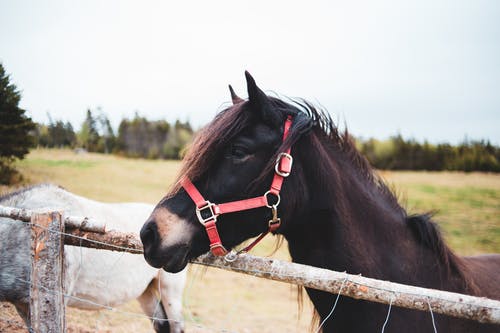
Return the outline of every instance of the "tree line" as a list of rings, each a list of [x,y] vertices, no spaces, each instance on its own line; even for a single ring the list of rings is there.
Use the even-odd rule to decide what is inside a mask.
[[[79,131],[75,131],[71,123],[60,120],[55,121],[49,116],[49,124],[37,124],[33,133],[35,145],[48,148],[60,148],[64,147],[85,149],[87,151],[107,154],[111,153],[129,157],[136,157],[152,159],[180,159],[185,148],[193,136],[193,130],[188,120],[184,122],[177,120],[172,124],[165,120],[149,120],[141,116],[136,112],[132,119],[125,118],[121,120],[117,133],[113,129],[107,116],[99,109],[93,111],[89,108]]]
[[[362,154],[364,154],[375,168],[389,170],[420,170],[439,171],[443,170],[458,171],[477,171],[500,172],[500,147],[492,145],[489,141],[481,140],[472,140],[464,139],[463,142],[457,145],[452,145],[447,143],[431,144],[426,141],[424,143],[420,143],[413,139],[405,140],[401,135],[397,135],[383,141],[374,139],[362,140],[358,140],[357,144]]]
[[[99,109],[96,113],[88,109],[85,120],[82,124],[80,131],[75,132],[69,122],[54,121],[49,117],[49,125],[37,124],[35,139],[36,144],[45,147],[81,147],[91,152],[108,153],[114,153],[129,157],[137,157],[153,159],[182,159],[183,152],[193,135],[193,130],[189,122],[182,122],[178,120],[173,124],[163,120],[150,121],[136,113],[133,119],[122,119],[116,136],[108,119]],[[464,139],[464,141],[456,145],[446,143],[432,144],[426,141],[421,143],[413,139],[405,139],[400,135],[396,135],[387,140],[367,139],[356,139],[357,147],[368,159],[375,168],[390,170],[422,170],[437,171],[441,170],[462,171],[477,171],[500,172],[500,147],[492,145],[489,141],[477,141]]]

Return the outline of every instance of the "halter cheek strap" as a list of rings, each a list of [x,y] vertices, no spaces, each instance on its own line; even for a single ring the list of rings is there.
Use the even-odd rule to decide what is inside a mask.
[[[205,228],[210,242],[210,251],[217,256],[222,256],[229,253],[222,244],[216,225],[217,217],[222,214],[235,212],[264,207],[269,207],[272,211],[272,218],[268,224],[268,230],[262,234],[249,245],[239,252],[248,252],[270,232],[274,232],[279,228],[281,221],[277,214],[277,208],[280,202],[280,192],[284,179],[290,175],[293,162],[293,158],[290,154],[292,148],[288,148],[285,152],[280,153],[277,158],[275,166],[275,173],[269,190],[262,196],[241,200],[217,204],[212,203],[204,198],[189,178],[184,177],[180,180],[180,184],[185,190],[196,205],[196,214],[199,221]],[[288,116],[284,124],[283,141],[287,138],[292,122],[292,117]],[[276,202],[272,203],[268,199],[271,195],[275,197]]]

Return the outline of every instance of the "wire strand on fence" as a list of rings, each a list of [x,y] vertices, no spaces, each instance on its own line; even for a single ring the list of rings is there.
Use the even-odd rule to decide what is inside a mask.
[[[392,307],[392,305],[394,297],[393,298],[392,296],[390,301],[387,315],[382,327],[381,333],[384,333],[385,329],[386,326],[389,320],[390,315]]]
[[[174,319],[167,319],[154,316],[149,316],[141,313],[126,311],[118,309],[118,308],[92,301],[87,299],[72,295],[64,293],[61,294],[66,298],[69,298],[74,300],[101,308],[105,310],[137,317],[141,317],[146,318],[152,321],[156,320],[157,321],[164,321],[181,323],[181,321]],[[60,294],[60,292],[53,290],[51,290],[39,284],[36,285],[46,293],[56,294]],[[31,285],[32,281],[19,278],[13,275],[10,276],[23,283]]]
[[[428,296],[427,298],[427,302],[431,316],[433,328],[434,329],[434,333],[437,333],[437,329],[436,327],[435,320],[431,305]]]
[[[190,294],[197,274],[197,270],[193,267],[191,267],[191,268],[193,272],[188,280],[188,282],[184,290],[183,302],[185,307],[189,308],[189,304]],[[195,321],[193,316],[191,312],[187,311],[188,314],[190,318],[193,323]]]
[[[336,297],[335,301],[331,310],[329,313],[321,323],[316,331],[316,333],[320,332],[320,331],[322,327],[325,323],[332,315],[336,307],[338,302],[341,295],[341,292],[347,280],[347,275],[343,282]]]
[[[121,250],[125,250],[122,252],[127,252],[135,254],[142,254],[143,252],[142,250],[138,250],[134,248],[130,247],[121,246],[95,240],[75,235],[65,232],[60,234],[64,235],[65,237],[69,237],[88,242],[105,246],[110,247]],[[34,224],[38,227],[39,227],[49,230],[47,229],[42,226]]]
[[[99,241],[76,235],[66,232],[61,232],[54,230],[50,230],[43,226],[29,222],[23,223],[28,227],[31,225],[33,225],[53,233],[58,233],[67,237],[76,239],[80,241],[81,246],[83,246],[82,242],[87,242],[112,248],[123,251],[124,252],[128,252],[134,254],[142,254],[143,252],[142,250],[135,247],[131,247],[121,246],[110,243]],[[2,220],[2,222],[6,222],[11,224],[15,224],[17,222]],[[0,217],[4,217],[1,213]]]
[[[103,316],[103,312],[100,312],[96,318],[95,325],[95,331],[98,332],[99,332],[99,323],[101,320]]]
[[[158,317],[154,315],[151,316],[141,313],[121,310],[115,307],[109,305],[100,303],[80,297],[68,294],[63,292],[62,294],[65,298],[88,304],[102,309],[108,311],[115,313],[133,317],[147,319],[153,322],[157,321],[182,323],[182,321],[168,318],[167,319]],[[217,328],[215,329],[202,324],[191,316],[191,320],[188,321],[184,320],[186,322],[200,329],[217,332],[226,332],[239,333],[233,329],[223,328]],[[58,291],[49,289],[39,284],[36,284],[43,292],[58,295],[62,293]],[[11,274],[5,274],[21,282],[31,286],[32,281],[23,279]],[[96,321],[94,326],[96,331],[99,331],[99,321],[100,323],[103,315],[101,311],[96,318]],[[27,327],[16,322],[12,323],[23,328]],[[185,311],[192,312],[187,305]],[[7,322],[8,319],[2,320]]]
[[[161,301],[162,291],[160,275],[160,271],[159,270],[157,275],[158,285],[157,284],[158,291],[158,298],[156,299],[156,303],[154,308],[153,311],[153,316],[155,316],[155,315],[159,309],[162,302]],[[153,320],[152,322],[154,326],[156,320]],[[165,308],[164,311],[166,312]]]

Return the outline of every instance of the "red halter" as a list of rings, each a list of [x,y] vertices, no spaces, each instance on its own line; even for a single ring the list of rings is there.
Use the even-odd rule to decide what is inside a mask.
[[[268,230],[262,234],[249,245],[237,253],[247,252],[251,249],[270,232],[274,232],[281,224],[281,220],[277,216],[277,208],[280,202],[280,192],[284,179],[289,176],[293,163],[293,159],[290,154],[291,148],[289,148],[284,152],[280,153],[276,161],[275,172],[270,189],[262,196],[241,200],[217,204],[212,203],[204,198],[189,178],[185,177],[181,179],[180,184],[185,190],[196,205],[196,214],[200,223],[205,227],[210,243],[210,250],[214,255],[219,256],[229,254],[222,244],[216,225],[217,217],[222,214],[247,210],[262,207],[267,207],[271,209],[273,216],[268,225]],[[284,125],[283,142],[288,135],[292,122],[292,117],[288,116]],[[268,195],[274,195],[277,201],[273,204],[269,204]]]

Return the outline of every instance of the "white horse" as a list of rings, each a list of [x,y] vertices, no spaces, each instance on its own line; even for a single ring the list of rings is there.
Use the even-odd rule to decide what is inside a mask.
[[[71,246],[64,246],[65,268],[64,285],[67,305],[83,309],[97,310],[107,306],[114,307],[136,298],[147,316],[162,319],[153,321],[155,332],[183,332],[184,325],[182,317],[182,295],[186,278],[186,270],[174,274],[153,268],[147,264],[141,255]],[[33,210],[48,207],[63,211],[68,215],[87,216],[106,221],[107,229],[138,233],[142,225],[154,208],[153,205],[137,203],[118,203],[114,204],[97,202],[71,193],[59,187],[48,184],[43,184],[17,191],[0,197],[0,205],[22,208]],[[30,267],[30,235],[28,226],[24,223],[6,218],[0,218],[0,301],[7,301],[14,304],[18,312],[29,327],[28,317],[29,309],[29,290],[28,286]]]

